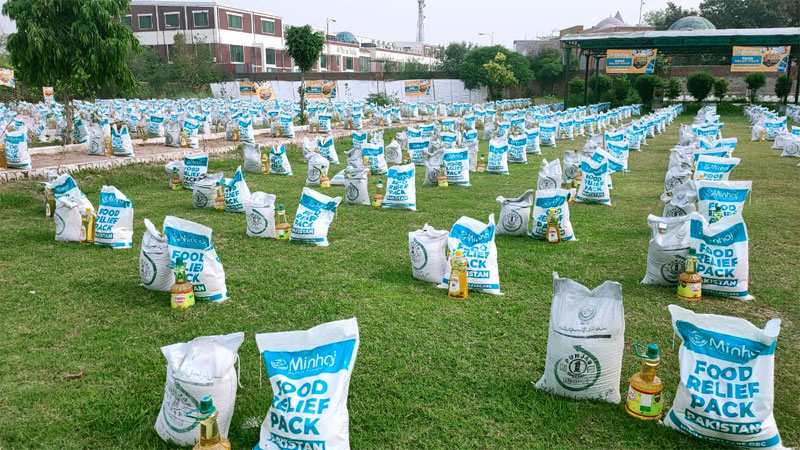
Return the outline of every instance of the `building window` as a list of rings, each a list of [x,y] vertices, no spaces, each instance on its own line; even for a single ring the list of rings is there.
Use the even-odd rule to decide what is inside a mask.
[[[431,54],[431,49],[428,47],[426,47],[425,50],[425,54],[426,56],[430,56]]]
[[[327,55],[322,54],[320,57],[319,64],[320,68],[326,68],[327,64]]]
[[[173,49],[173,44],[167,44],[167,61],[170,63],[174,62],[173,61],[174,50]]]
[[[193,21],[194,27],[209,27],[208,12],[204,11],[199,12],[193,12]]]
[[[180,13],[177,12],[173,13],[164,13],[165,27],[168,28],[178,28],[180,25]]]
[[[239,64],[244,63],[244,51],[243,46],[239,45],[230,45],[230,62],[235,64]],[[239,19],[241,20],[241,16]]]
[[[350,57],[345,57],[345,70],[351,70],[351,72],[354,68],[354,58]]]
[[[228,28],[242,30],[243,28],[243,18],[241,15],[237,15],[229,13],[227,13]]]
[[[138,21],[139,29],[144,30],[148,30],[153,28],[152,14],[147,14],[149,15],[139,15],[138,17]]]
[[[360,71],[363,72],[369,72],[370,70],[370,58],[368,57],[360,57],[359,60]]]
[[[275,49],[271,49],[267,48],[269,49],[265,49],[265,64],[268,65],[275,65],[276,63],[276,54]]]
[[[263,33],[270,34],[274,34],[275,32],[275,22],[271,20],[263,19],[261,21],[261,29]]]
[[[122,24],[127,26],[130,27],[132,26],[132,17],[131,15],[127,15],[121,18],[121,22]]]

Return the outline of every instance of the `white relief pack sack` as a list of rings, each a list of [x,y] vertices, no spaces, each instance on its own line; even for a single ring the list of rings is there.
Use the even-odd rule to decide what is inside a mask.
[[[364,143],[361,148],[362,157],[364,158],[364,162],[371,170],[373,174],[380,175],[384,175],[388,172],[388,168],[384,153],[384,148],[382,143]]]
[[[592,290],[568,278],[561,278],[553,272],[553,290],[544,374],[536,384],[536,388],[550,393],[578,399],[591,399],[617,403],[621,400],[619,390],[624,344],[625,321],[621,286],[618,282],[607,281]]]
[[[773,414],[775,391],[774,375],[775,363],[775,351],[781,323],[780,319],[771,319],[762,330],[745,319],[711,314],[698,314],[675,305],[669,305],[673,328],[682,341],[678,354],[680,366],[680,381],[670,412],[662,419],[665,425],[716,445],[746,448],[784,449]]]
[[[533,203],[534,190],[530,189],[517,198],[507,198],[500,196],[496,197],[496,201],[501,204],[501,208],[497,230],[497,235],[524,236],[528,234],[531,212],[531,207]]]
[[[583,175],[583,179],[576,195],[576,202],[591,203],[598,203],[611,206],[608,182],[610,178],[608,170],[608,161],[599,162],[592,159],[584,159],[581,163],[581,168]]]
[[[245,204],[246,217],[247,227],[246,232],[247,236],[265,238],[276,238],[275,219],[275,205],[276,196],[259,191],[251,194],[249,199]]]
[[[387,176],[386,193],[382,205],[383,208],[416,210],[415,164],[406,164],[404,165],[394,166],[390,168]]]
[[[488,160],[486,170],[486,174],[500,174],[507,175],[509,174],[508,165],[508,144],[506,138],[499,137],[491,140],[489,144]]]
[[[537,190],[535,196],[532,227],[530,234],[533,238],[546,239],[547,227],[547,216],[550,209],[555,209],[555,213],[558,217],[560,236],[561,241],[576,241],[570,219],[569,202],[570,190],[560,189]]]
[[[183,177],[183,187],[190,189],[194,186],[194,182],[199,179],[202,175],[206,174],[208,170],[208,166],[209,158],[208,153],[202,153],[184,154]]]
[[[728,180],[730,173],[740,162],[740,158],[731,158],[717,157],[705,155],[700,155],[697,160],[694,172],[693,180],[722,181]]]
[[[540,147],[556,147],[557,125],[552,123],[543,123],[539,125],[540,135]]]
[[[336,210],[342,199],[341,197],[332,198],[304,186],[291,231],[290,240],[297,242],[313,244],[318,246],[325,247],[329,246],[329,242],[327,236],[329,228],[335,216]]]
[[[94,245],[121,249],[132,248],[134,208],[129,198],[113,186],[103,185],[100,194],[100,201],[95,221],[95,236]]]
[[[142,285],[147,289],[156,291],[169,292],[175,281],[168,245],[167,238],[158,231],[149,219],[144,219],[145,231],[142,238],[139,262],[140,276]]]
[[[345,203],[355,205],[370,205],[370,197],[368,191],[368,168],[350,168],[345,169],[344,173]]]
[[[211,242],[212,229],[206,226],[172,216],[166,216],[164,220],[164,229],[168,242],[170,256],[173,268],[178,257],[182,258],[186,266],[186,280],[193,285],[196,300],[206,300],[218,302],[225,301],[228,297],[224,269]]]
[[[65,198],[76,204],[80,208],[78,212],[83,212],[87,207],[94,211],[93,205],[78,187],[71,175],[67,174],[60,175],[54,180],[45,184],[47,188],[52,190],[56,199]]]
[[[449,263],[446,256],[446,249],[449,231],[445,230],[437,230],[426,223],[422,229],[414,231],[408,233],[409,249],[409,254],[412,270],[413,277],[422,281],[438,284],[441,283]]]
[[[269,173],[275,175],[292,176],[292,171],[285,146],[282,145],[278,148],[273,147],[270,151],[269,161],[270,165]]]
[[[226,212],[245,213],[245,204],[249,201],[250,191],[244,179],[241,166],[238,166],[233,178],[229,179],[223,177],[220,183],[225,187],[223,193],[225,201],[225,208]]]
[[[227,437],[234,410],[238,381],[236,366],[238,359],[238,350],[244,339],[244,332],[230,334],[198,337],[188,342],[165,346],[160,349],[167,360],[166,371],[166,383],[162,405],[155,424],[155,428],[158,434],[164,441],[183,446],[195,445],[200,439],[200,420],[186,415],[197,410],[203,397],[210,396],[218,413],[217,422],[221,437]]]
[[[127,125],[122,125],[118,131],[116,126],[111,128],[112,150],[114,156],[134,156],[132,141],[130,135]]]
[[[488,223],[483,223],[475,219],[463,216],[455,222],[448,236],[448,247],[451,255],[460,249],[467,260],[467,280],[468,290],[497,295],[501,295],[499,277],[497,248],[495,242],[496,228],[494,218],[494,214],[490,214]],[[440,287],[446,288],[448,284],[451,270],[450,264],[446,264],[446,269]]]
[[[699,180],[694,182],[697,190],[698,210],[703,217],[710,223],[715,222],[714,215],[715,211],[718,207],[723,216],[741,215],[743,207],[752,187],[752,181],[709,181]]]
[[[647,221],[651,234],[648,250],[646,273],[641,283],[648,285],[676,286],[680,275],[684,270],[689,249],[690,229],[690,221],[688,216],[666,217],[660,217],[653,215],[649,215]]]
[[[317,138],[316,144],[319,150],[319,153],[323,156],[332,164],[340,164],[340,162],[337,151],[336,151],[333,137],[323,137],[321,136]]]
[[[540,141],[540,131],[538,127],[533,127],[525,130],[526,139],[526,152],[530,154],[539,155],[541,154]]]
[[[558,189],[561,187],[562,175],[563,177],[560,161],[557,157],[555,160],[549,162],[545,159],[543,159],[541,168],[538,173],[537,189],[545,190],[550,189]]]
[[[402,151],[401,144],[396,140],[392,140],[391,143],[386,146],[385,151],[385,158],[387,164],[402,164]]]
[[[709,224],[698,212],[689,215],[690,223],[690,248],[698,256],[697,273],[702,276],[702,289],[703,295],[709,294],[735,298],[742,300],[751,300],[755,298],[748,292],[749,266],[749,250],[748,235],[745,223],[740,214],[724,217],[716,223]]]
[[[469,154],[467,149],[462,148],[443,149],[442,160],[444,164],[448,183],[449,185],[460,186],[470,186],[469,173]]]
[[[509,149],[508,156],[508,163],[514,163],[527,164],[527,154],[526,150],[527,146],[527,137],[524,135],[509,135],[507,141]]]
[[[409,138],[408,144],[409,146],[409,151],[412,163],[415,165],[424,165],[425,160],[424,155],[427,153],[430,146],[430,140],[427,138],[421,138]]]
[[[254,450],[315,449],[340,450],[350,449],[347,401],[350,381],[359,346],[358,320],[352,318],[323,324],[307,330],[256,334],[255,339],[271,384],[273,395],[270,406],[260,430],[260,439]],[[301,412],[299,405],[304,405]]]
[[[320,186],[323,173],[327,174],[329,170],[329,160],[319,153],[316,152],[311,154],[307,162],[307,174],[305,184],[307,186]]]

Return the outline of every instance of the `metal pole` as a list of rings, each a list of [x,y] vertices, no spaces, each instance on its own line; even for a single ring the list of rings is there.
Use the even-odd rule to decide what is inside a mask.
[[[564,90],[564,109],[566,109],[568,104],[569,95],[568,82],[568,77],[571,54],[572,48],[568,45],[564,47],[566,52],[565,55],[564,78],[565,83]]]
[[[586,56],[585,70],[584,91],[584,99],[583,101],[584,105],[588,105],[588,87],[589,69],[591,57],[591,55],[587,53],[585,56]]]
[[[791,82],[791,80],[793,63],[793,59],[790,53],[788,60],[788,65],[786,75]],[[778,100],[782,102],[785,100],[782,98]],[[788,95],[787,93],[786,100],[788,104]],[[791,83],[790,86],[789,92],[791,92]]]
[[[800,97],[800,54],[799,52],[797,56],[798,60],[798,74],[796,78],[795,87],[795,93],[794,104],[797,105],[798,103],[798,97]],[[791,72],[787,73],[791,79]]]
[[[597,93],[598,88],[599,74],[599,67],[600,57],[595,56],[595,63],[594,78],[595,76],[594,85],[594,92],[597,97],[596,100],[599,100],[598,91]]]

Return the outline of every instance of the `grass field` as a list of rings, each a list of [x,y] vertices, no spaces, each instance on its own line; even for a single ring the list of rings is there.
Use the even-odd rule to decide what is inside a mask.
[[[241,350],[241,379],[230,434],[233,449],[252,449],[273,396],[267,381],[259,387],[259,359],[254,333],[303,329],[328,321],[357,316],[362,340],[353,375],[349,399],[351,444],[354,449],[706,448],[702,442],[659,425],[630,418],[622,405],[565,399],[533,389],[544,369],[553,270],[593,288],[607,279],[622,282],[626,317],[626,350],[620,387],[624,396],[629,376],[640,368],[630,345],[656,341],[663,350],[659,374],[665,383],[665,408],[671,404],[680,377],[667,305],[678,302],[674,289],[639,285],[645,271],[649,233],[646,215],[659,213],[669,149],[677,142],[678,122],[690,123],[692,116],[684,116],[639,153],[630,153],[630,173],[614,175],[613,206],[575,204],[571,212],[577,242],[552,245],[528,238],[497,237],[502,296],[471,294],[467,300],[450,300],[444,292],[412,278],[406,233],[428,224],[447,230],[462,214],[486,221],[490,213],[500,214],[496,196],[514,197],[534,186],[541,157],[531,157],[527,166],[511,165],[511,176],[473,174],[473,187],[440,189],[421,185],[423,173],[417,170],[417,212],[380,210],[364,206],[342,205],[329,233],[331,247],[321,248],[246,237],[245,215],[193,209],[190,192],[169,192],[163,166],[128,166],[109,172],[82,172],[74,178],[96,206],[102,184],[115,185],[132,199],[135,207],[134,250],[114,250],[54,241],[54,223],[43,216],[40,183],[29,182],[0,186],[0,312],[3,334],[0,344],[4,369],[0,375],[0,448],[119,449],[167,449],[153,429],[163,396],[166,364],[159,347],[205,335],[245,331]],[[744,317],[761,328],[769,318],[780,317],[784,321],[776,353],[775,416],[785,445],[800,446],[800,301],[798,160],[782,158],[765,143],[750,143],[748,123],[741,116],[724,116],[723,136],[738,136],[741,164],[730,178],[753,181],[753,198],[743,208],[750,236],[750,281],[754,302],[709,297],[689,307],[697,311]],[[213,241],[225,269],[230,299],[223,304],[199,304],[185,312],[169,309],[169,295],[140,288],[138,262],[144,217],[159,226],[168,213],[213,227]],[[291,215],[296,209],[306,172],[299,151],[291,154],[295,177],[246,174],[249,189],[276,194]],[[230,176],[243,159],[212,158],[210,172],[223,171]],[[549,160],[584,145],[582,139],[542,151]],[[347,139],[336,142],[339,154],[350,146]],[[343,187],[331,187],[331,194],[344,195]],[[74,380],[64,375],[86,372]]]

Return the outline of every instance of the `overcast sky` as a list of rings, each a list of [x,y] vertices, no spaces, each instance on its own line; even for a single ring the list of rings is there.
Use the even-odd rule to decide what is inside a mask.
[[[450,42],[463,40],[488,45],[491,38],[477,35],[481,32],[494,33],[494,42],[511,48],[514,40],[530,39],[575,25],[593,26],[602,19],[619,11],[627,23],[636,24],[639,17],[639,0],[558,0],[554,1],[536,0],[426,0],[425,42],[445,45]],[[221,4],[279,15],[289,24],[296,25],[308,24],[324,30],[326,16],[337,20],[331,24],[331,31],[349,31],[355,34],[389,40],[416,40],[417,0],[310,0],[271,2],[260,0],[221,0]],[[645,0],[643,12],[664,8],[668,0]],[[701,0],[674,0],[679,6],[696,8]],[[12,31],[14,26],[3,16],[0,23],[6,33]],[[176,0],[187,3],[191,0]]]

